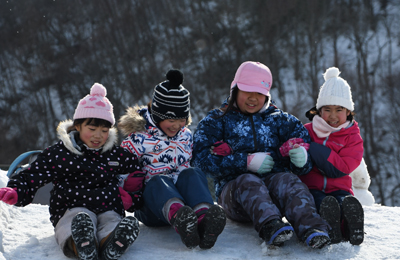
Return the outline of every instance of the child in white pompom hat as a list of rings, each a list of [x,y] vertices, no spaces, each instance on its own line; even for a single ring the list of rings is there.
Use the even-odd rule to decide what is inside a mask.
[[[329,233],[332,243],[338,243],[344,240],[354,245],[362,244],[364,237],[364,215],[362,206],[356,198],[352,189],[352,179],[350,175],[361,163],[363,156],[363,141],[358,124],[354,119],[354,105],[350,87],[346,80],[338,76],[340,72],[338,68],[332,67],[327,69],[324,75],[325,82],[320,89],[316,105],[305,114],[312,122],[305,125],[310,135],[312,141],[308,150],[314,165],[312,170],[307,174],[299,177],[308,186],[313,196],[320,215],[329,223],[332,228]]]

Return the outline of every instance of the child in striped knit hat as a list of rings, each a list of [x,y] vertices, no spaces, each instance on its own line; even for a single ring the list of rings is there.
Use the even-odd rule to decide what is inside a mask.
[[[191,167],[190,162],[192,155],[192,133],[187,127],[190,123],[190,92],[181,85],[183,81],[183,74],[178,70],[171,70],[166,74],[167,80],[158,84],[154,89],[153,100],[146,106],[141,107],[137,106],[128,108],[127,113],[119,120],[119,128],[127,136],[121,145],[139,157],[143,170],[146,174],[144,192],[143,190],[144,205],[142,209],[135,212],[135,216],[147,226],[160,226],[171,225],[180,236],[183,243],[189,248],[194,248],[199,245],[203,250],[213,247],[219,234],[223,231],[226,221],[224,210],[214,203],[208,187],[206,176],[200,169]]]

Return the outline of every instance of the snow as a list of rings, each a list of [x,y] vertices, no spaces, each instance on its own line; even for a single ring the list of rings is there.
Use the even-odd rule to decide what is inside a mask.
[[[198,260],[227,259],[231,260],[242,259],[298,259],[302,260],[323,259],[400,259],[400,246],[399,242],[400,227],[397,223],[400,213],[400,207],[388,207],[374,204],[370,206],[364,205],[365,219],[365,235],[364,242],[359,246],[354,246],[347,242],[328,246],[322,249],[311,249],[299,242],[295,236],[281,248],[269,249],[258,236],[251,224],[241,224],[228,220],[225,229],[212,249],[204,250],[197,248],[190,250],[183,245],[179,237],[171,227],[150,228],[141,224],[139,237],[123,256],[120,260],[137,259],[189,259]],[[53,227],[49,220],[48,205],[32,204],[25,207],[16,207],[0,202],[0,260],[26,259],[41,260],[49,259],[53,260],[70,259],[65,257],[54,239]],[[0,171],[0,187],[6,186],[8,179],[5,171]]]

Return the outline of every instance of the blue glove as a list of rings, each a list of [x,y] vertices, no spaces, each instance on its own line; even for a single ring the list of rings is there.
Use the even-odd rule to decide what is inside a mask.
[[[247,157],[247,169],[251,172],[255,172],[259,174],[263,174],[267,173],[271,171],[274,165],[274,162],[272,157],[267,153],[258,152],[258,153],[249,154]]]
[[[295,166],[300,168],[304,166],[306,164],[308,156],[306,149],[302,146],[298,146],[300,147],[292,149],[289,152],[289,156],[291,161]]]

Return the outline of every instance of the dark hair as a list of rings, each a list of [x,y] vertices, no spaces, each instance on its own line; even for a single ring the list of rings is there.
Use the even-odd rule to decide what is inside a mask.
[[[79,119],[75,119],[72,126],[68,127],[67,131],[68,133],[76,129],[75,127],[79,125],[81,125],[88,119],[89,119],[86,125],[90,125],[98,127],[99,126],[110,128],[112,127],[112,126],[111,122],[108,121],[103,119],[95,118],[81,118]]]
[[[318,111],[316,108],[316,106],[315,106],[313,107],[305,113],[306,117],[311,121],[312,121],[314,116],[320,114],[322,106]],[[350,111],[350,113],[347,117],[347,120],[351,122],[351,120],[352,122],[355,116],[355,112],[354,111]]]

